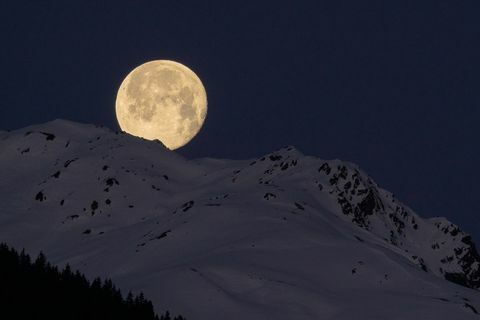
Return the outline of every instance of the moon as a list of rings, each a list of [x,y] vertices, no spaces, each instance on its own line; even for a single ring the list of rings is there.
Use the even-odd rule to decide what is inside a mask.
[[[121,129],[129,134],[151,140],[160,140],[168,149],[173,150],[180,148],[190,142],[203,126],[207,112],[207,97],[205,89],[199,77],[187,67],[177,62],[168,60],[155,60],[140,65],[130,72],[123,81],[118,91],[116,101],[116,116]]]

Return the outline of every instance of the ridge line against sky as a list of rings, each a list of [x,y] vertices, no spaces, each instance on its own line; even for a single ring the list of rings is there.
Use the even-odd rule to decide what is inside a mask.
[[[284,145],[293,145],[306,154],[328,159],[337,158],[358,164],[386,189],[390,190],[422,216],[445,216],[479,238],[480,234],[478,191],[480,152],[478,147],[480,108],[480,61],[479,22],[480,2],[431,1],[395,3],[375,2],[361,3],[352,0],[339,3],[304,1],[295,4],[269,1],[233,3],[122,1],[97,3],[14,1],[0,4],[0,33],[5,44],[0,52],[1,88],[0,129],[12,129],[60,118],[102,125],[118,130],[114,112],[115,96],[122,80],[134,66],[153,59],[173,59],[191,67],[203,81],[208,95],[209,111],[205,124],[196,138],[177,152],[188,157],[250,158],[273,151]]]

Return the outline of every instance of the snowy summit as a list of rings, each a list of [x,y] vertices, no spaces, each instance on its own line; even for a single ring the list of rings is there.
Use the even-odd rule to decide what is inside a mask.
[[[443,218],[424,219],[378,185],[356,165],[338,160],[324,160],[304,155],[290,146],[252,160],[187,159],[165,148],[161,143],[143,140],[104,128],[60,120],[9,132],[0,131],[0,241],[34,254],[42,250],[52,262],[62,266],[67,263],[91,277],[110,277],[124,291],[143,292],[159,308],[182,314],[190,320],[223,319],[237,320],[398,319],[478,319],[480,310],[480,258],[470,237],[457,226]]]

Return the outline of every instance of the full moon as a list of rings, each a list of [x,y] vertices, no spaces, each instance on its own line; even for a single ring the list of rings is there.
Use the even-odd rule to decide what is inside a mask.
[[[205,89],[199,77],[191,70],[182,64],[168,60],[156,60],[142,64],[130,72],[123,81],[118,91],[116,102],[116,116],[121,129],[129,134],[151,140],[159,139],[167,148],[173,150],[179,148],[187,144],[200,130],[204,122],[207,111],[207,98]]]

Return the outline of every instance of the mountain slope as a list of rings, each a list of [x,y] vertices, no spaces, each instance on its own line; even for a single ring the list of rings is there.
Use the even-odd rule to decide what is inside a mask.
[[[0,240],[33,252],[42,250],[57,264],[69,263],[88,275],[110,277],[124,290],[143,291],[160,308],[167,308],[190,319],[226,318],[238,319],[353,319],[387,318],[392,319],[435,319],[451,317],[458,319],[477,319],[480,308],[480,297],[477,290],[480,286],[479,256],[469,236],[444,218],[423,219],[378,185],[355,165],[337,160],[327,161],[303,155],[293,147],[287,147],[254,160],[240,161],[209,159],[188,160],[166,149],[161,143],[146,141],[98,127],[57,120],[49,123],[0,134]]]

